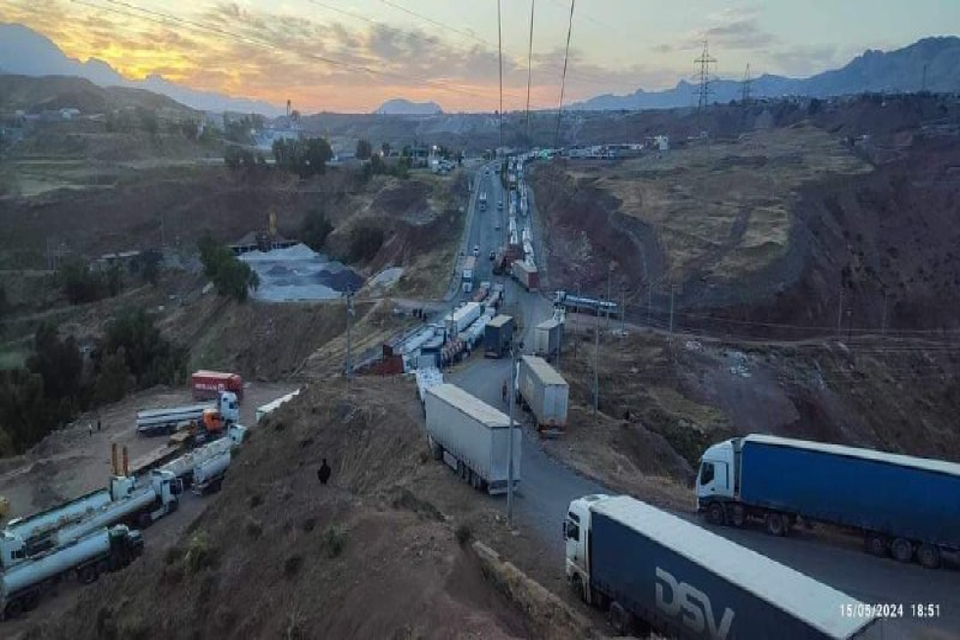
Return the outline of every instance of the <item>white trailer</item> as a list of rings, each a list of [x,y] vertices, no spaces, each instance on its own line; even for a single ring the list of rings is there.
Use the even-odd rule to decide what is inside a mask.
[[[516,426],[511,430],[508,417],[497,409],[487,404],[452,384],[439,384],[428,389],[426,399],[426,425],[432,451],[436,459],[442,460],[475,488],[494,494],[505,493],[508,488],[509,466],[509,437],[513,436],[513,470],[514,488],[521,479],[520,469],[522,433]]]
[[[473,302],[467,302],[457,309],[452,314],[447,314],[444,319],[444,324],[447,331],[448,335],[456,336],[479,318],[481,314],[481,307],[479,303]]]
[[[434,366],[430,367],[426,367],[418,368],[415,373],[418,398],[423,408],[424,407],[426,390],[429,388],[443,383],[443,374]]]
[[[275,410],[281,405],[287,402],[298,395],[299,395],[301,389],[298,389],[257,408],[256,413],[256,419],[258,423],[261,419]]]
[[[110,529],[102,529],[62,547],[18,565],[0,574],[0,606],[4,619],[16,618],[22,613],[36,608],[42,594],[50,584],[74,571],[81,583],[88,584],[95,581],[101,573],[118,570],[126,566],[142,553],[143,542],[139,532],[131,530],[124,526],[118,526]]]
[[[83,495],[53,508],[24,517],[11,520],[5,528],[6,532],[25,541],[29,541],[42,537],[59,528],[87,517],[91,512],[109,503],[111,499],[110,493],[106,488]],[[2,562],[6,566],[6,557]]]
[[[221,487],[222,481],[231,462],[231,455],[229,450],[208,459],[198,466],[193,472],[192,485],[191,490],[196,495],[205,495],[219,491]]]
[[[204,413],[209,410],[217,411],[225,424],[231,424],[239,421],[239,405],[237,396],[234,392],[221,391],[214,403],[201,403],[197,404],[138,411],[136,417],[137,430],[139,434],[148,436],[169,435],[191,424],[201,425]]]
[[[537,325],[534,330],[533,349],[534,354],[549,360],[556,356],[560,349],[562,326],[560,322],[556,318],[552,318]]]
[[[175,512],[179,505],[179,496],[182,492],[183,483],[169,471],[154,470],[149,475],[134,479],[124,476],[116,476],[111,479],[111,491],[113,500],[92,513],[85,519],[56,531],[50,538],[49,542],[56,549],[88,535],[95,531],[120,523],[136,525],[140,528],[144,528],[166,515]]]
[[[525,355],[520,360],[518,371],[518,401],[529,408],[534,416],[538,430],[542,435],[557,435],[566,427],[569,392],[569,385],[553,367],[540,357]]]

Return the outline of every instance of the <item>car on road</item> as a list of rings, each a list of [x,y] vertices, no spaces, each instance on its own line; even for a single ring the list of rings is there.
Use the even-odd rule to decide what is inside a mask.
[[[495,251],[491,250],[489,253],[489,260],[495,260],[496,256],[496,255]]]
[[[475,257],[479,257],[480,253],[480,249],[479,245],[475,245],[473,249],[473,254]]]
[[[499,201],[498,202],[498,209],[501,210],[503,209],[503,201],[501,200]]]
[[[498,221],[495,226],[495,230],[498,231],[500,231],[501,227],[500,223]]]

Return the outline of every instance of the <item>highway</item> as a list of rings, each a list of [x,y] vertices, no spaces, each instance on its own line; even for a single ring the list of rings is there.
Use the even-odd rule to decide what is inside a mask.
[[[920,638],[935,630],[931,638],[960,638],[960,571],[955,567],[933,571],[926,570],[917,565],[901,565],[892,560],[875,558],[864,553],[856,542],[805,532],[786,538],[774,538],[757,529],[740,530],[723,527],[710,529],[719,534],[834,587],[866,603],[879,604],[902,604],[905,619],[888,621],[887,638]],[[514,505],[517,523],[539,533],[558,572],[563,570],[563,546],[559,526],[571,499],[592,493],[614,493],[545,454],[534,431],[526,425],[524,429],[520,487]],[[488,176],[481,170],[479,178],[480,189],[487,189],[488,207],[486,212],[475,211],[463,236],[470,249],[479,244],[481,252],[477,281],[493,279],[488,253],[499,246],[505,233],[506,212],[497,211],[496,204],[503,193],[495,170]],[[492,405],[508,411],[500,395],[501,385],[509,377],[509,361],[485,359],[478,354],[445,374],[445,378]],[[525,344],[530,344],[529,335],[532,326],[552,315],[552,306],[544,296],[526,292],[514,282],[501,277],[506,286],[504,312],[517,315],[523,320]],[[915,603],[939,605],[940,617],[935,620],[911,620],[911,605]],[[682,517],[703,526],[695,514],[677,513]]]

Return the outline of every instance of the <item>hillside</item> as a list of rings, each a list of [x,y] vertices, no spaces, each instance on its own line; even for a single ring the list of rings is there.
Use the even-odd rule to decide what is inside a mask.
[[[83,78],[62,76],[32,77],[21,75],[0,75],[0,113],[20,110],[33,114],[48,110],[56,110],[64,108],[77,108],[84,114],[101,114],[120,109],[141,108],[171,116],[199,118],[200,114],[168,97],[140,89],[120,87],[101,87]]]

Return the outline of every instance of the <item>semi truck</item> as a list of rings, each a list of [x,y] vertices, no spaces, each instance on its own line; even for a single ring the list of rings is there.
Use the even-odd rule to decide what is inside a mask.
[[[928,569],[940,567],[943,551],[960,551],[960,464],[882,452],[874,450],[763,435],[747,435],[710,446],[701,458],[696,486],[698,509],[714,525],[742,526],[749,520],[760,520],[769,534],[783,537],[799,519],[850,528],[863,534],[866,552],[882,557],[889,555],[902,562],[917,561]]]
[[[512,262],[512,276],[529,292],[534,292],[538,291],[539,285],[539,278],[538,271],[535,265],[525,260],[520,260]]]
[[[641,623],[673,637],[701,640],[722,640],[740,638],[770,638],[847,640],[884,638],[883,621],[852,597],[692,523],[627,496],[590,495],[571,501],[563,526],[566,577],[575,592],[586,602],[607,612],[617,635],[628,635]]]
[[[143,541],[139,532],[121,525],[106,529],[98,530],[65,546],[52,550],[48,553],[31,559],[0,573],[0,606],[4,619],[16,618],[25,611],[34,609],[45,591],[58,580],[73,574],[84,584],[95,582],[101,573],[116,571],[125,567],[142,554]]]
[[[196,444],[195,435],[189,429],[173,434],[165,445],[156,448],[136,459],[130,464],[129,474],[135,476],[143,475],[154,469],[162,467],[186,453]],[[220,446],[233,448],[240,445],[245,440],[248,429],[244,426],[239,424],[232,424],[227,427],[226,437],[213,440],[207,444],[219,443]]]
[[[221,391],[228,391],[236,394],[239,401],[243,399],[243,379],[239,374],[204,370],[198,370],[191,375],[191,386],[195,400],[217,399]]]
[[[485,191],[482,191],[479,196],[479,208],[481,212],[486,210],[487,199],[487,195]]]
[[[554,304],[561,307],[570,312],[588,313],[596,315],[605,315],[614,316],[620,313],[619,305],[615,302],[607,300],[592,298],[570,294],[561,290],[557,290],[554,295]]]
[[[44,537],[49,533],[86,517],[94,511],[107,504],[111,501],[110,491],[106,489],[100,489],[63,503],[52,508],[27,516],[10,520],[5,528],[4,532],[24,540],[30,540]],[[8,559],[5,555],[0,563],[6,566]]]
[[[561,342],[562,325],[558,319],[553,318],[542,322],[535,327],[533,337],[533,351],[535,355],[540,356],[548,360],[554,358],[559,353]]]
[[[509,351],[510,345],[512,341],[514,328],[514,320],[512,316],[505,315],[501,314],[496,316],[489,321],[485,327],[484,346],[484,357],[499,358]]]
[[[541,435],[552,436],[561,434],[566,427],[569,391],[569,385],[561,375],[545,360],[537,356],[525,355],[520,360],[518,369],[517,402],[529,408],[534,417],[538,431]]]
[[[236,446],[232,440],[225,438],[207,444],[185,453],[163,465],[160,469],[171,473],[176,477],[181,479],[186,483],[190,483],[197,468],[210,459],[229,453]]]
[[[444,319],[444,324],[448,336],[455,337],[476,321],[481,316],[481,308],[479,304],[474,302],[467,302],[455,310],[452,314],[447,314]]]
[[[140,435],[149,436],[169,435],[177,431],[189,428],[193,426],[209,436],[218,437],[223,434],[228,425],[239,422],[239,410],[237,394],[230,391],[220,391],[214,404],[207,403],[138,411],[136,418],[137,430]]]
[[[429,442],[435,458],[444,462],[474,488],[493,494],[505,493],[509,485],[509,452],[511,432],[513,439],[513,471],[514,489],[519,484],[522,435],[519,428],[510,428],[509,418],[500,411],[452,384],[444,383],[426,389],[426,424]]]
[[[192,474],[191,490],[195,495],[202,496],[219,491],[224,477],[231,462],[231,452],[227,450],[205,460],[195,467]]]

